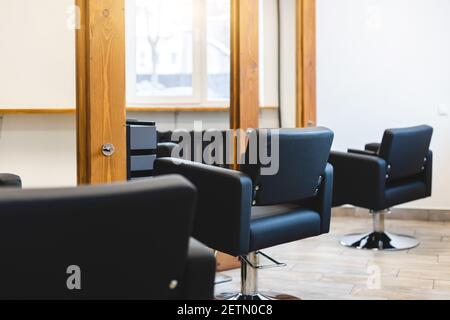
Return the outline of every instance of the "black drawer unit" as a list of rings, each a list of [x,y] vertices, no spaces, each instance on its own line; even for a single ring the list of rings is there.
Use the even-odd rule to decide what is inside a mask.
[[[157,132],[155,122],[148,122],[133,120],[127,120],[127,170],[128,180],[152,177],[154,168],[154,161],[156,160],[157,140]]]

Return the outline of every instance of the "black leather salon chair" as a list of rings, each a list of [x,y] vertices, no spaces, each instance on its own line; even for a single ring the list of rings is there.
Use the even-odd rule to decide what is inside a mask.
[[[10,174],[6,174],[0,173],[0,188],[21,188],[22,186],[22,182],[20,177],[16,175]]]
[[[396,235],[385,231],[384,218],[391,207],[431,196],[432,192],[432,176],[433,154],[429,149],[434,129],[426,125],[417,127],[386,130],[381,144],[374,143],[368,144],[364,151],[350,150],[346,153],[338,152],[331,152],[330,161],[334,168],[334,185],[333,206],[339,206],[347,204],[369,209],[374,221],[374,231],[368,233],[345,236],[341,243],[347,246],[361,249],[384,250],[400,250],[413,248],[419,245],[417,240],[411,237]]]
[[[198,188],[199,197],[195,219],[193,236],[213,249],[241,258],[241,292],[220,295],[218,299],[258,300],[271,298],[288,299],[294,298],[284,295],[260,293],[257,284],[258,270],[267,267],[260,264],[260,256],[266,257],[261,250],[287,243],[320,235],[329,232],[333,173],[332,167],[327,163],[334,133],[323,127],[313,129],[292,129],[270,130],[268,141],[273,143],[277,141],[279,148],[272,148],[272,165],[277,161],[280,169],[272,175],[265,175],[263,168],[267,169],[267,162],[263,165],[259,155],[256,161],[242,165],[241,172],[184,160],[177,160],[169,158],[157,159],[155,168],[158,175],[176,173],[185,176]],[[261,143],[257,149],[248,148],[245,158],[249,159],[260,153]],[[249,132],[249,136],[258,136],[262,139],[258,132]],[[282,264],[268,258],[278,266]],[[275,161],[277,153],[280,159]]]
[[[19,190],[5,189],[0,192],[0,299],[61,299],[65,300],[128,299],[148,300],[173,299],[209,299],[213,297],[215,269],[215,260],[213,252],[195,240],[190,240],[196,197],[196,188],[184,178],[179,176],[168,176],[145,181],[111,185],[49,190]]]

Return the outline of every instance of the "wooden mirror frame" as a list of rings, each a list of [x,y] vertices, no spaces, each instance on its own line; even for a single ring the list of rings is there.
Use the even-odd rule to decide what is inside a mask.
[[[296,111],[297,116],[296,123],[297,127],[305,127],[316,126],[317,122],[317,103],[316,82],[317,80],[316,71],[316,0],[297,0],[296,15],[296,49],[297,47],[296,60]]]

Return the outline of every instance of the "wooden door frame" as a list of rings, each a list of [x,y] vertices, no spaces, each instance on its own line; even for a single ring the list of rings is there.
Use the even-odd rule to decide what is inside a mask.
[[[303,127],[316,126],[317,122],[317,92],[316,83],[317,79],[316,45],[316,0],[296,0],[296,91],[296,123],[297,127]]]
[[[77,168],[79,184],[92,184],[107,183],[126,180],[126,118],[125,95],[125,31],[124,0],[76,0],[80,24],[77,28],[76,35],[76,46],[77,120]],[[115,151],[110,157],[103,154],[102,147],[107,144],[113,144]]]
[[[259,105],[259,0],[231,0],[231,85],[230,108],[230,129],[241,129],[258,128],[260,111]]]

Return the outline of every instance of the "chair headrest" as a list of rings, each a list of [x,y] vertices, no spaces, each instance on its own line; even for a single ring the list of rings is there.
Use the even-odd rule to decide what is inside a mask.
[[[405,178],[419,174],[423,171],[426,163],[434,128],[426,125],[413,127],[394,129],[389,129],[385,131],[382,143],[379,152],[379,156],[388,162],[388,176],[389,180],[393,180]]]
[[[319,128],[295,129],[283,129],[255,130],[249,133],[250,139],[252,135],[258,137],[256,146],[252,145],[251,138],[245,156],[245,164],[241,166],[241,170],[252,178],[255,194],[255,205],[272,205],[299,201],[311,198],[317,195],[327,163],[334,136],[333,132],[327,128],[317,127]],[[271,163],[267,164],[267,159],[262,159],[261,155],[266,155],[271,159]]]

